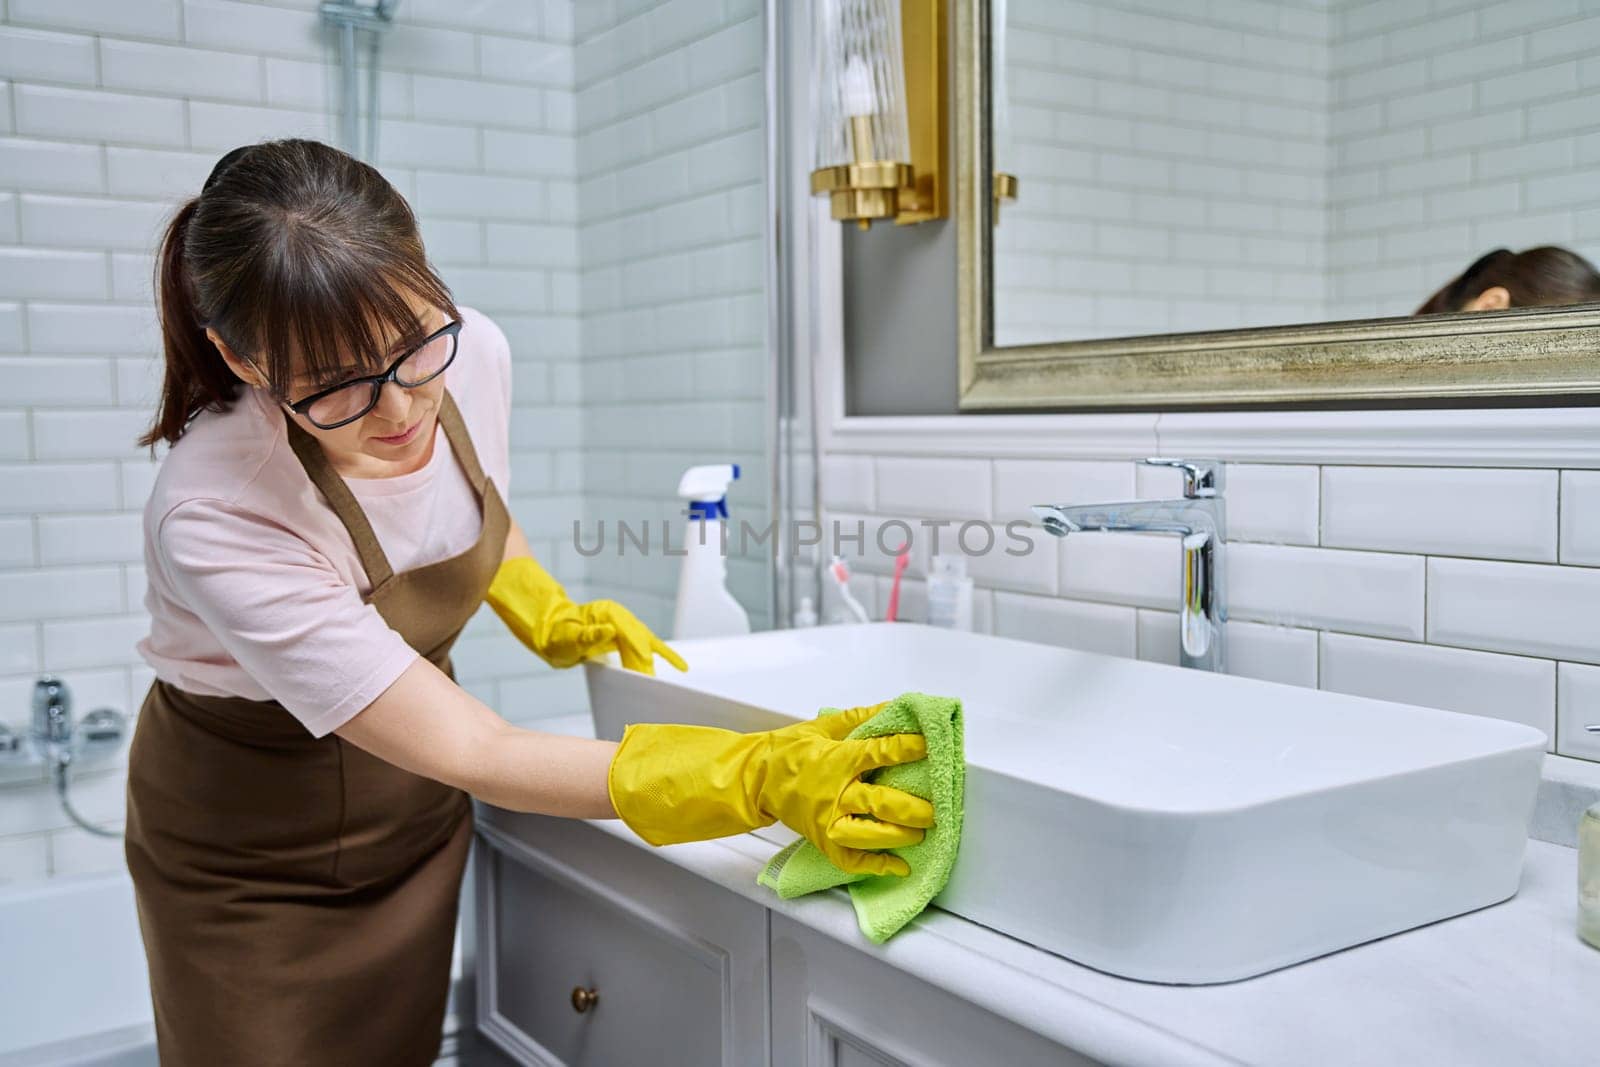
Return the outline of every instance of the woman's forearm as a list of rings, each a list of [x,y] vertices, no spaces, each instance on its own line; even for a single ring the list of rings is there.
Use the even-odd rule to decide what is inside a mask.
[[[477,756],[468,760],[467,771],[458,785],[478,799],[505,809],[576,818],[616,818],[607,790],[607,773],[617,745],[613,742],[545,733],[503,723],[503,728],[490,734],[479,746]]]
[[[514,727],[420,655],[382,695],[335,732],[343,739],[405,770],[464,790],[483,801],[512,810],[581,818],[615,818],[606,779],[616,743],[547,733]]]
[[[513,517],[509,523],[502,561],[520,556],[528,556],[532,555],[531,547],[519,525]]]

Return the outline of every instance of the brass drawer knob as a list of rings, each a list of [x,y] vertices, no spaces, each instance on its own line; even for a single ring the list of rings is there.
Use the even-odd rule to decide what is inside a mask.
[[[598,1003],[599,995],[597,989],[587,989],[581,986],[574,986],[570,998],[573,1009],[580,1014],[586,1012]]]

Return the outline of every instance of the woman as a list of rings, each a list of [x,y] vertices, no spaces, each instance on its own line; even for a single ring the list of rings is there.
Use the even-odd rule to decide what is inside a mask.
[[[1600,302],[1600,275],[1585,258],[1559,246],[1541,246],[1518,253],[1502,248],[1486,253],[1426,301],[1414,314],[1420,315],[1447,312],[1501,310],[1516,307],[1553,306]]]
[[[469,795],[511,809],[582,818],[619,817],[652,844],[733,834],[782,819],[850,870],[905,874],[904,860],[877,850],[916,842],[933,817],[928,802],[858,780],[867,769],[923,757],[920,736],[844,740],[873,707],[757,735],[688,726],[630,726],[620,745],[514,728],[453,682],[449,648],[485,598],[529,648],[557,666],[616,649],[626,665],[649,673],[653,654],[685,664],[626,609],[610,600],[575,605],[535,561],[503,498],[508,466],[509,354],[505,337],[483,314],[457,306],[427,262],[410,207],[374,169],[318,142],[286,139],[230,151],[167,228],[156,272],[166,365],[161,407],[143,443],[171,443],[144,513],[151,632],[139,647],[158,675],[141,709],[130,755],[126,851],[146,947],[163,1064],[429,1064],[439,1048],[459,887],[470,839]]]

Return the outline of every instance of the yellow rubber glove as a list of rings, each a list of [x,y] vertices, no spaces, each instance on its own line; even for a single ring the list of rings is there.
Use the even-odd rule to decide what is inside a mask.
[[[561,585],[532,556],[517,556],[503,562],[493,579],[486,600],[522,643],[556,668],[568,668],[584,660],[616,649],[625,668],[653,676],[653,655],[659,654],[680,671],[688,670],[685,661],[624,606],[612,600],[602,599],[579,604],[570,600]]]
[[[758,828],[779,820],[811,841],[838,867],[848,872],[907,875],[910,867],[898,855],[867,851],[918,844],[935,817],[931,802],[902,791],[861,781],[863,773],[879,767],[925,758],[926,740],[919,734],[898,734],[854,741],[845,735],[878,712],[882,704],[855,708],[771,731],[744,733],[701,726],[644,724],[628,725],[609,769],[608,784],[611,801],[622,820],[647,842],[657,845],[720,837]]]

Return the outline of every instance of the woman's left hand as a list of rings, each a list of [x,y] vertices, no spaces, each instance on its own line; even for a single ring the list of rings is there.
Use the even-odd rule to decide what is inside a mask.
[[[618,653],[623,667],[653,676],[653,655],[659,654],[679,671],[687,671],[687,665],[681,656],[660,639],[624,605],[608,599],[601,599],[577,605],[587,624],[583,659],[615,649]]]
[[[625,668],[653,675],[653,656],[659,654],[680,671],[688,670],[684,660],[623,605],[606,598],[579,604],[569,599],[561,585],[530,556],[515,556],[502,562],[486,595],[490,605],[522,643],[556,668],[565,668],[615,649]]]

